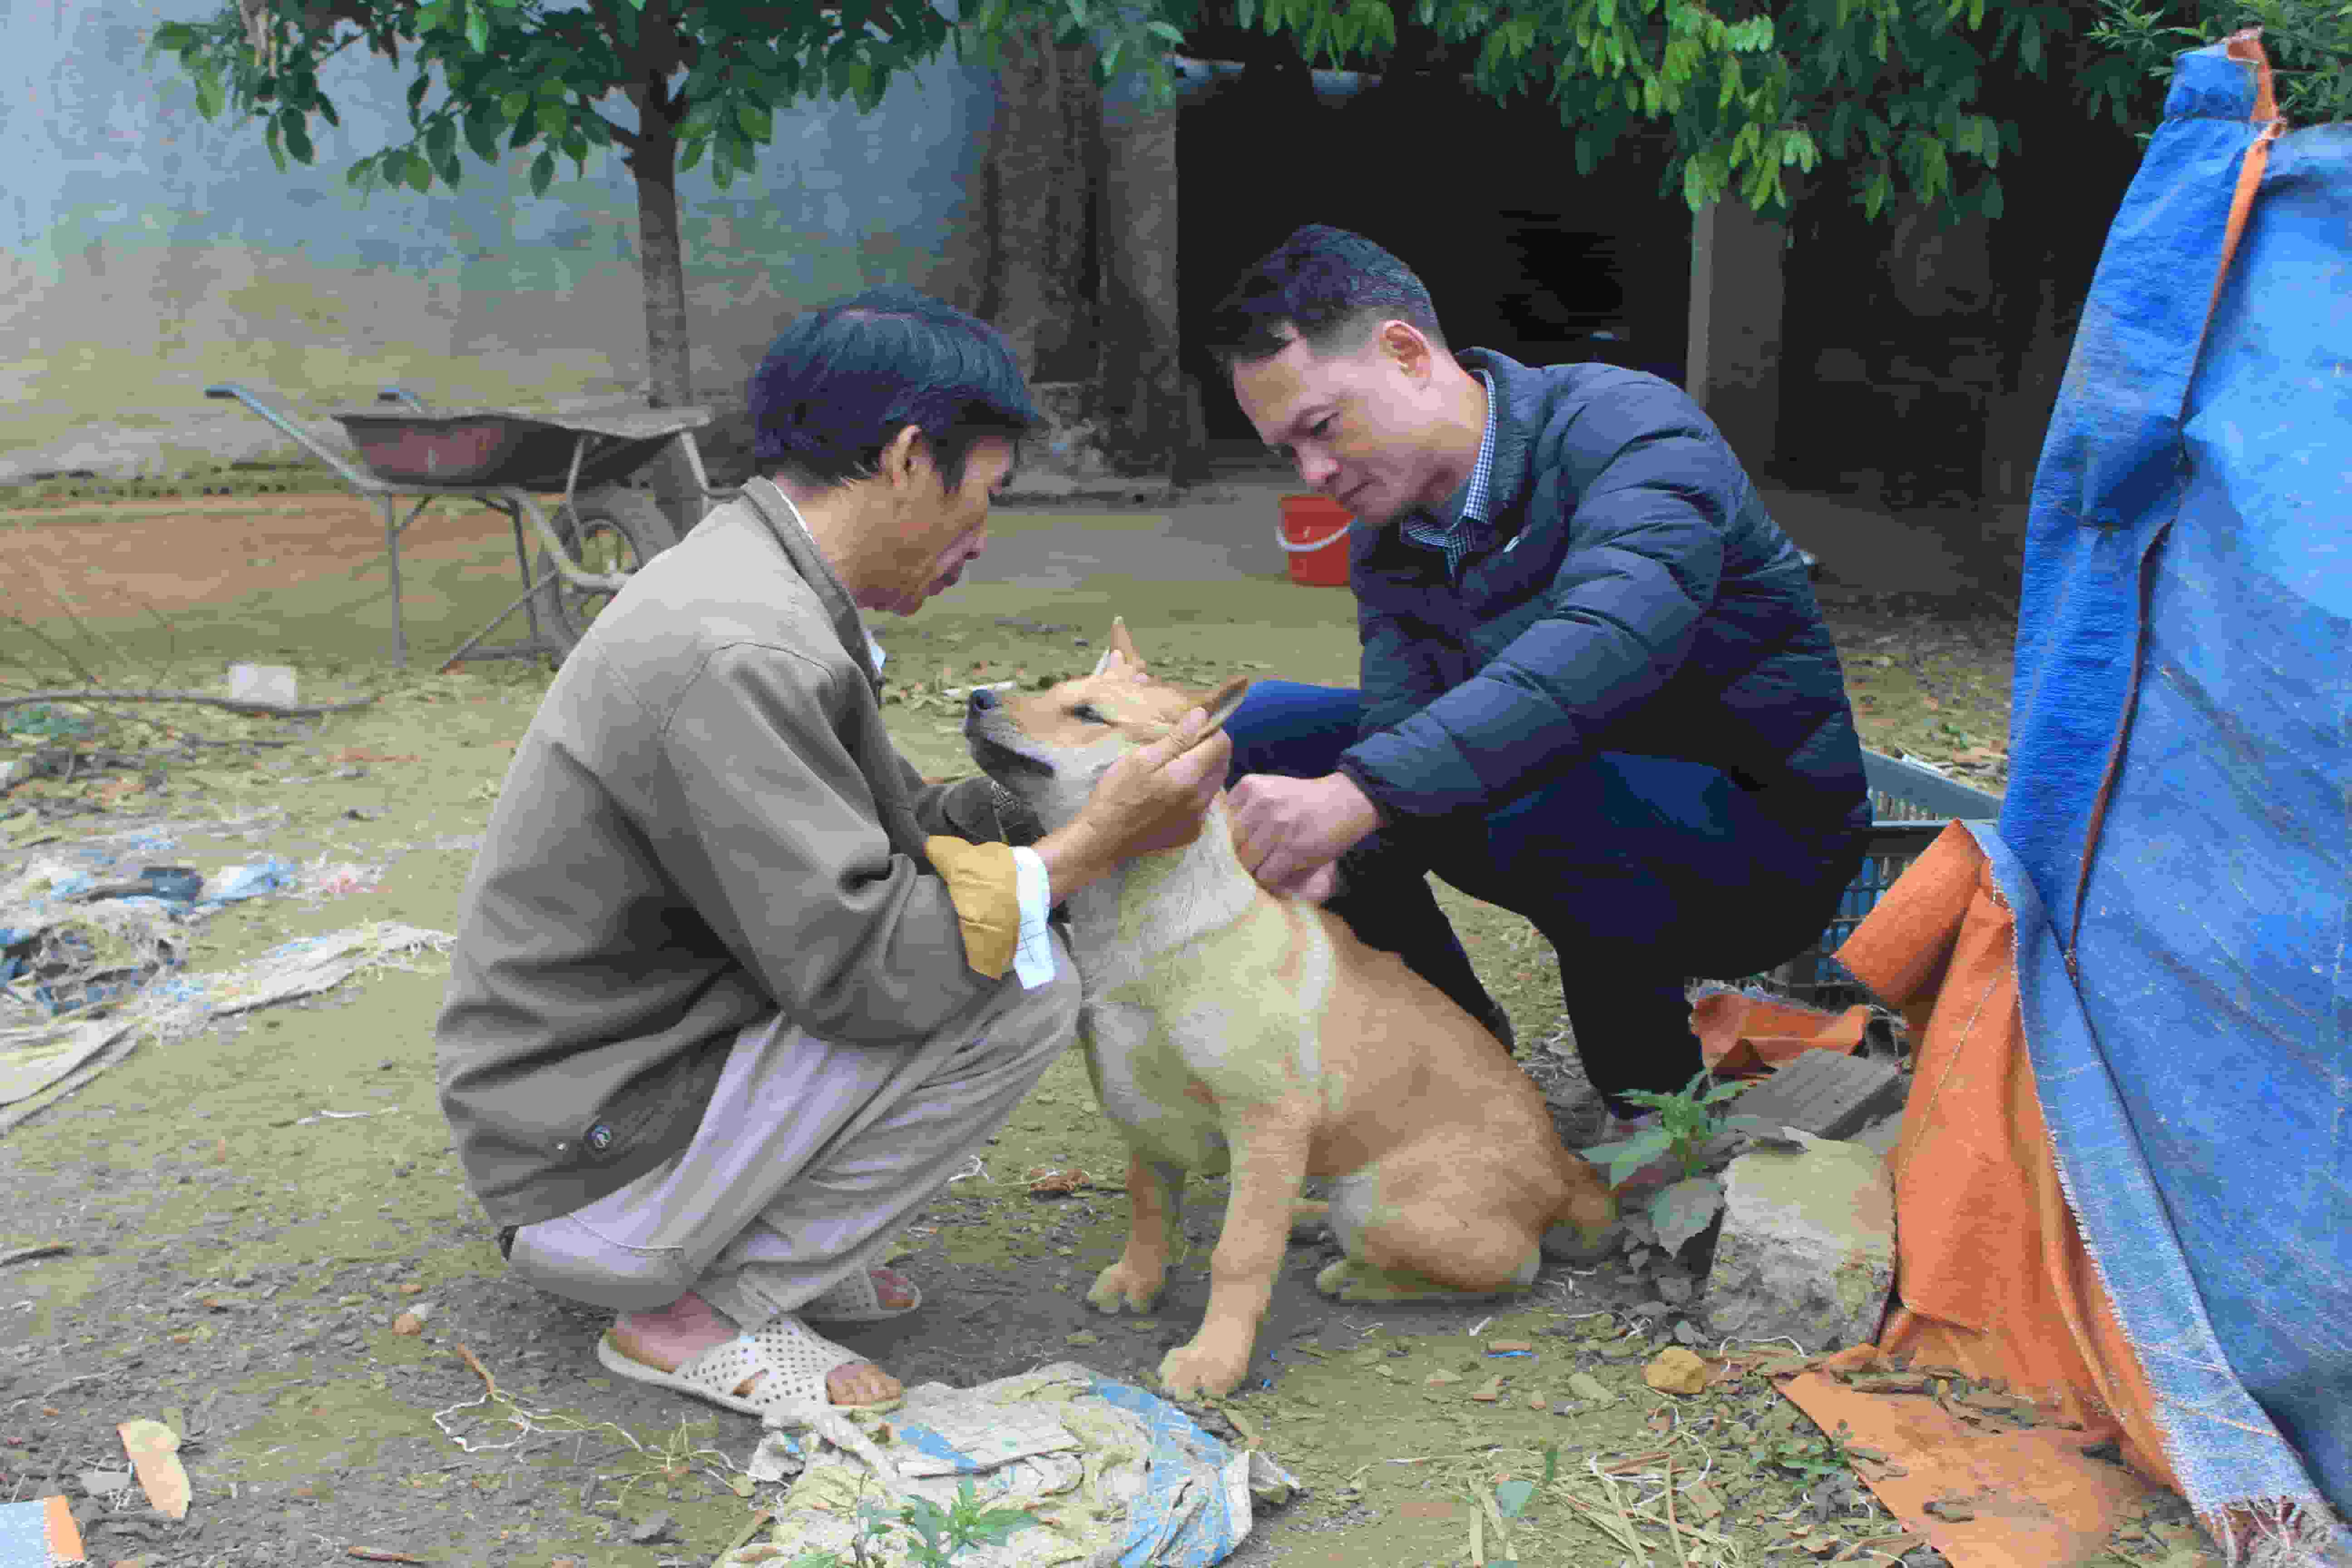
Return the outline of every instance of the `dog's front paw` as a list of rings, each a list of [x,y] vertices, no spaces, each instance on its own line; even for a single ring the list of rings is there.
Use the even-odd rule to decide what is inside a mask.
[[[1087,1293],[1087,1302],[1101,1312],[1114,1315],[1124,1310],[1140,1314],[1150,1311],[1159,1298],[1165,1274],[1146,1275],[1144,1271],[1131,1268],[1123,1259],[1103,1269]]]
[[[1237,1354],[1205,1345],[1205,1334],[1167,1353],[1158,1372],[1164,1394],[1173,1400],[1192,1400],[1220,1397],[1232,1392],[1244,1380],[1249,1358],[1246,1346]]]

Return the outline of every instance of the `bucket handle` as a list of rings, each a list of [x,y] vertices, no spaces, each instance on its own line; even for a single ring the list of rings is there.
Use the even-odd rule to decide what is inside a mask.
[[[1283,534],[1281,524],[1277,522],[1276,531],[1276,542],[1285,552],[1296,554],[1319,550],[1347,537],[1356,524],[1351,518],[1349,522],[1328,535],[1307,543],[1293,543]]]

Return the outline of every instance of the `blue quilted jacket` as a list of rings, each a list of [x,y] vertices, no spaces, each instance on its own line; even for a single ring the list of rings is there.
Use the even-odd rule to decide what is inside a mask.
[[[1497,401],[1488,543],[1463,560],[1460,583],[1449,583],[1444,554],[1404,540],[1396,523],[1351,535],[1351,581],[1359,607],[1364,724],[1339,767],[1409,834],[1411,820],[1491,813],[1604,751],[1691,760],[1717,767],[1791,829],[1821,835],[1824,857],[1845,853],[1870,817],[1859,746],[1836,651],[1818,611],[1806,568],[1714,425],[1684,392],[1652,374],[1596,363],[1529,369],[1491,351],[1465,350],[1459,359],[1494,377]]]

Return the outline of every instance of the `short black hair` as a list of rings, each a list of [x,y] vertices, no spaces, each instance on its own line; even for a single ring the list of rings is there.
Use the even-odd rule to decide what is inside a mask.
[[[1202,338],[1222,368],[1273,357],[1296,339],[1304,339],[1317,353],[1352,350],[1378,320],[1400,319],[1416,327],[1441,353],[1446,345],[1430,294],[1413,271],[1389,251],[1360,235],[1328,226],[1309,225],[1297,228],[1277,247],[1254,265],[1210,315]]]
[[[811,488],[834,489],[875,474],[884,448],[908,425],[919,426],[949,489],[961,488],[972,445],[988,437],[1016,439],[1042,423],[1011,345],[998,329],[919,291],[896,287],[869,289],[793,319],[773,342],[751,378],[747,396],[758,469]]]

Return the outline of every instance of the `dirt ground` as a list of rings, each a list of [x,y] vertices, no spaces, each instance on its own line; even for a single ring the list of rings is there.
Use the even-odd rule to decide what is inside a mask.
[[[604,1376],[591,1352],[605,1317],[510,1282],[459,1176],[435,1100],[431,1030],[446,963],[431,955],[133,1056],[0,1140],[0,1249],[55,1243],[66,1253],[0,1268],[0,1500],[66,1492],[89,1527],[92,1561],[196,1566],[317,1563],[364,1547],[449,1564],[704,1564],[744,1533],[752,1506],[735,1488],[756,1423]],[[530,661],[477,662],[440,678],[385,667],[379,533],[363,506],[340,498],[271,496],[0,515],[12,566],[0,584],[0,695],[87,678],[110,687],[215,685],[227,658],[295,664],[306,701],[373,695],[367,709],[306,721],[255,720],[186,707],[97,710],[76,775],[16,783],[0,801],[0,872],[100,839],[207,873],[266,856],[355,868],[341,893],[231,904],[195,927],[189,969],[224,970],[291,939],[384,919],[448,931],[475,843],[547,673]],[[1691,1318],[1678,1265],[1548,1270],[1532,1296],[1486,1308],[1336,1310],[1310,1289],[1326,1251],[1302,1244],[1286,1264],[1249,1386],[1218,1419],[1256,1427],[1309,1492],[1266,1519],[1235,1563],[1399,1565],[1469,1562],[1474,1489],[1557,1460],[1573,1472],[1673,1450],[1684,1477],[1704,1466],[1718,1503],[1713,1563],[1797,1563],[1792,1521],[1892,1561],[1893,1522],[1850,1480],[1807,1472],[1823,1440],[1755,1377],[1680,1402],[1643,1385],[1642,1363]],[[913,1383],[982,1381],[1068,1356],[1139,1384],[1198,1320],[1221,1188],[1196,1183],[1186,1226],[1195,1245],[1155,1320],[1097,1319],[1082,1295],[1123,1234],[1122,1157],[1072,1055],[906,1234],[898,1259],[928,1298],[911,1318],[835,1333]],[[1274,583],[1088,584],[1022,608],[1017,584],[949,594],[912,620],[879,626],[901,700],[887,710],[905,752],[928,773],[967,771],[951,711],[924,687],[1079,670],[1116,607],[1166,669],[1209,679],[1236,669],[1346,681],[1355,649],[1343,595]],[[1831,603],[1868,744],[1929,758],[1999,789],[2011,643],[2007,607]],[[403,553],[419,671],[512,597],[514,564],[500,519],[455,510],[420,521]],[[1441,890],[1531,1059],[1561,1036],[1557,960],[1522,921]],[[133,1493],[91,1495],[83,1474],[121,1467],[115,1424],[145,1415],[181,1430],[196,1502],[184,1522],[162,1521]],[[1612,1568],[1629,1555],[1580,1513],[1520,1524],[1518,1561]],[[533,1419],[521,1426],[489,1420],[462,1344]],[[1062,1199],[1030,1196],[1030,1173],[1076,1166],[1097,1184]],[[0,763],[58,742],[19,730],[0,737]],[[1658,1496],[1636,1463],[1622,1484],[1635,1508]],[[1529,1340],[1533,1356],[1491,1359],[1496,1338]],[[1504,1380],[1494,1402],[1467,1397],[1491,1373]]]

